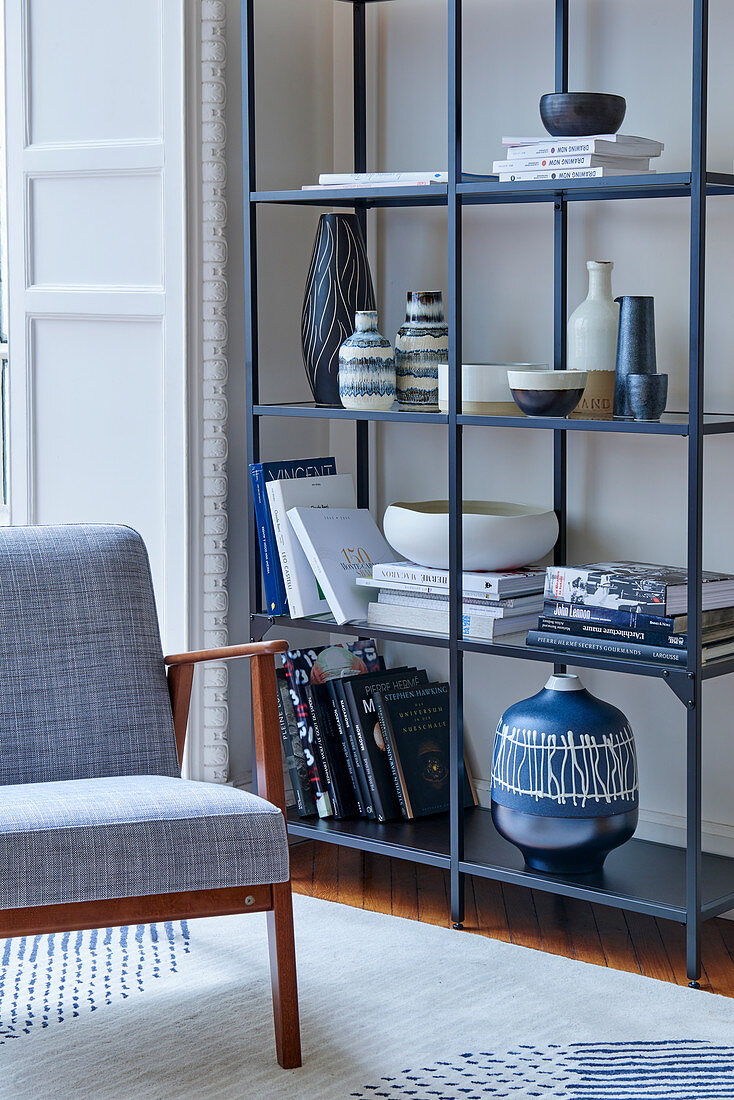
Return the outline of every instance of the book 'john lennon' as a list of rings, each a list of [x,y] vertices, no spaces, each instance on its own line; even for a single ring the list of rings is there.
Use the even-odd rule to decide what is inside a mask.
[[[550,566],[546,571],[544,599],[554,601],[618,609],[649,615],[671,615],[685,612],[688,583],[688,572],[682,568],[626,561],[576,566]],[[734,603],[734,575],[715,572],[703,572],[702,601],[704,609],[727,607]]]

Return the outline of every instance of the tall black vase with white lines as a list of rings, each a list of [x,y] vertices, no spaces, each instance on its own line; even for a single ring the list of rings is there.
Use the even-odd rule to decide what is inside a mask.
[[[338,356],[341,345],[353,332],[356,312],[376,309],[375,297],[364,239],[357,215],[346,213],[326,213],[320,217],[305,289],[301,326],[303,359],[311,390],[317,404],[341,407],[338,385]]]

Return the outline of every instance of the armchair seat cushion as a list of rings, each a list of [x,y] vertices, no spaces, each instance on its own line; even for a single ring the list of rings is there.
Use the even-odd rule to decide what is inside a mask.
[[[122,776],[0,786],[0,909],[15,908],[261,884],[286,881],[289,873],[287,837],[283,815],[276,807],[254,795],[229,787],[158,775]]]

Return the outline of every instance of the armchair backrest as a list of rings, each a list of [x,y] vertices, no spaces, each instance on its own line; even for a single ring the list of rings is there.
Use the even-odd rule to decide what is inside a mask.
[[[148,557],[141,535],[126,527],[90,525],[0,528],[0,785],[135,774],[180,775]]]

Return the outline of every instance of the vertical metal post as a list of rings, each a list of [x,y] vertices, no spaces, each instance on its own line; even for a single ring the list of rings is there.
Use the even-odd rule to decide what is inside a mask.
[[[454,927],[461,927],[464,919],[464,877],[458,867],[464,856],[464,778],[463,723],[463,652],[458,648],[462,630],[463,569],[462,536],[463,478],[462,473],[462,426],[456,421],[462,405],[462,202],[456,186],[461,181],[462,159],[462,0],[448,0],[448,124],[449,136],[448,159],[448,292],[449,372],[448,453],[449,477],[449,691],[451,782],[450,803],[450,855],[451,911]]]
[[[567,262],[568,240],[568,209],[563,193],[558,193],[554,205],[554,369],[561,370],[566,368],[567,316]],[[554,550],[554,562],[558,565],[566,564],[567,546],[567,431],[555,430],[553,434],[553,477],[554,507],[559,523],[559,537]],[[568,0],[555,0],[555,90],[562,93],[568,90],[569,21]],[[555,663],[554,668],[557,673],[565,671],[565,663]]]
[[[366,26],[366,6],[363,0],[358,0],[353,6],[353,171],[360,173],[367,170]],[[367,508],[369,504],[369,421],[358,419],[355,423],[356,439],[357,503],[359,508]],[[362,204],[357,204],[355,209],[365,241],[367,237],[366,207]]]
[[[689,984],[697,986],[701,970],[701,697],[702,690],[701,663],[703,518],[703,438],[706,197],[709,0],[693,0],[693,52],[690,268],[688,492],[688,535],[687,546],[688,568],[688,673],[693,681],[694,693],[687,714],[686,949]]]
[[[244,283],[245,423],[247,435],[247,464],[260,460],[260,422],[253,414],[253,406],[258,400],[257,249],[257,209],[250,196],[256,189],[254,27],[254,0],[241,0],[242,123],[242,134],[244,209],[243,221],[244,239]],[[253,507],[248,507],[249,599],[249,614],[257,614],[261,609],[261,581],[259,548]]]

